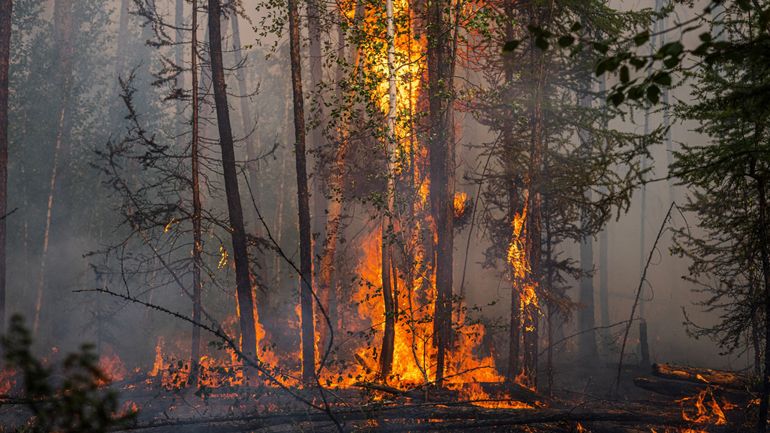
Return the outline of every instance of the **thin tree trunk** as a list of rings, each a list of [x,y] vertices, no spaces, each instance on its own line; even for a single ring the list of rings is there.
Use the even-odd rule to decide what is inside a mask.
[[[311,127],[310,132],[310,151],[316,151],[316,165],[317,169],[312,183],[313,187],[312,195],[313,209],[311,216],[311,232],[319,235],[319,239],[325,239],[323,216],[325,212],[326,201],[323,193],[325,180],[320,169],[322,149],[324,145],[323,128],[325,121],[325,112],[320,93],[323,76],[321,41],[322,33],[320,0],[306,0],[307,13],[308,43],[310,74],[310,84],[313,92],[320,92],[316,95],[319,99],[318,110],[318,124]],[[312,256],[321,257],[323,247],[320,242],[314,242]]]
[[[541,264],[542,254],[541,224],[542,216],[542,180],[543,160],[545,152],[544,137],[544,123],[542,109],[544,84],[545,80],[545,63],[544,54],[533,46],[531,52],[534,76],[532,101],[530,109],[530,145],[528,209],[526,224],[527,237],[526,242],[527,256],[529,260],[531,276],[531,283],[536,293],[542,280],[542,268]],[[538,301],[535,299],[527,304],[522,313],[524,334],[523,338],[524,348],[522,369],[529,386],[536,386],[538,353]],[[533,6],[531,18],[535,25],[539,25],[539,10],[538,6]]]
[[[382,220],[382,287],[384,296],[385,318],[385,328],[383,339],[381,358],[381,379],[386,380],[392,369],[395,335],[396,312],[398,300],[394,294],[395,281],[398,276],[392,272],[392,256],[391,235],[393,231],[394,204],[395,196],[394,175],[392,167],[392,155],[397,144],[396,127],[397,103],[397,91],[395,61],[395,33],[393,0],[386,0],[387,54],[389,110],[387,114],[387,131],[385,147],[386,171],[386,208]]]
[[[451,35],[449,17],[450,2],[446,0],[438,0],[428,3],[428,50],[427,54],[428,76],[429,126],[430,195],[432,216],[436,227],[437,241],[435,247],[436,299],[435,303],[434,334],[436,353],[436,383],[440,386],[443,381],[446,353],[449,345],[451,329],[451,303],[453,272],[453,234],[454,154],[454,141],[452,120],[452,106],[450,94],[453,90],[451,72],[452,68]]]
[[[176,29],[175,33],[174,60],[177,67],[183,68],[184,47],[183,43],[184,36],[182,28],[184,24],[184,6],[185,0],[176,0],[175,13],[175,24]],[[181,146],[183,142],[183,132],[184,128],[182,123],[184,107],[181,99],[177,98],[175,105],[176,116],[175,117],[175,135],[177,147]],[[179,73],[177,80],[182,81],[175,84],[180,88],[184,88],[184,75]]]
[[[115,70],[115,77],[117,78],[121,76],[124,72],[127,47],[129,11],[129,0],[121,0],[119,16],[119,24]]]
[[[5,328],[6,304],[6,225],[7,203],[7,182],[9,122],[9,76],[10,54],[10,44],[12,13],[12,0],[0,0],[0,219],[0,257],[0,334],[4,334]]]
[[[200,186],[199,141],[199,103],[198,84],[197,11],[197,0],[192,0],[192,6],[191,57],[191,63],[192,81],[191,85],[192,95],[192,137],[191,148],[192,170],[193,215],[192,219],[193,227],[193,320],[198,323],[201,318],[201,307],[202,284],[201,279],[202,257],[201,209]],[[197,386],[201,339],[200,327],[192,326],[190,383]]]
[[[55,35],[59,44],[58,51],[58,66],[61,96],[59,103],[53,157],[53,165],[50,178],[42,250],[38,278],[33,325],[33,335],[37,335],[39,328],[46,277],[48,254],[55,195],[60,167],[59,166],[63,151],[64,141],[68,139],[67,135],[70,113],[70,95],[73,77],[72,72],[72,58],[74,53],[73,38],[73,0],[56,0],[54,5]]]
[[[313,317],[312,254],[309,200],[306,161],[306,147],[304,107],[301,73],[299,18],[298,8],[295,0],[288,0],[289,14],[289,31],[292,87],[294,114],[296,171],[297,179],[298,209],[300,244],[300,271],[301,275],[300,288],[302,359],[302,378],[305,383],[312,383],[315,378],[315,338]]]
[[[513,382],[519,372],[520,366],[519,360],[520,356],[521,325],[520,298],[521,294],[519,286],[522,282],[511,263],[511,297],[508,360],[507,372],[509,381]],[[502,132],[503,145],[505,146],[504,161],[508,186],[508,209],[507,220],[512,224],[519,210],[519,200],[516,182],[516,168],[514,163],[516,151],[515,146],[515,136],[513,130],[514,119],[512,117],[515,113],[508,111],[509,117],[505,123]],[[514,0],[506,2],[505,12],[506,16],[505,33],[507,41],[515,39],[513,23],[515,19]],[[510,92],[515,75],[513,58],[506,58],[503,65],[506,89]],[[515,241],[512,236],[511,241]]]
[[[765,344],[763,382],[761,397],[758,416],[757,432],[764,433],[767,428],[768,406],[768,401],[770,397],[770,319],[770,277],[770,252],[768,248],[767,217],[766,181],[764,177],[756,177],[759,209],[758,231],[759,229],[759,242],[764,288]]]
[[[208,20],[211,72],[222,156],[223,171],[228,208],[235,266],[241,337],[241,350],[248,356],[257,357],[256,343],[255,312],[249,268],[249,261],[236,167],[232,131],[229,115],[222,52],[221,17],[221,6],[218,0],[208,0]]]
[[[588,204],[581,211],[581,228],[583,232],[580,242],[579,256],[581,273],[579,287],[579,301],[581,305],[577,312],[578,330],[582,332],[579,337],[578,345],[580,356],[584,363],[592,363],[598,355],[595,331],[595,309],[593,273],[594,269],[593,252],[593,237],[585,232],[588,230]],[[592,79],[590,72],[586,71],[584,75],[579,102],[581,108],[590,109],[592,105],[591,87]],[[592,138],[590,132],[585,130],[579,131],[581,149],[585,155],[589,153]],[[585,202],[590,203],[593,194],[588,189],[585,193]]]
[[[601,325],[604,329],[603,334],[604,337],[609,337],[609,330],[606,328],[610,325],[609,310],[608,275],[608,249],[609,227],[605,226],[599,236],[599,283],[600,309]],[[599,86],[599,93],[603,113],[606,117],[607,110],[606,99],[606,75],[601,76]],[[606,130],[608,126],[608,122],[605,120],[603,125]]]
[[[246,140],[245,144],[247,161],[246,170],[254,195],[254,200],[259,200],[259,179],[257,173],[257,150],[259,146],[259,136],[256,127],[255,119],[252,114],[248,96],[248,88],[244,71],[245,66],[242,49],[239,26],[239,16],[235,13],[231,18],[233,37],[233,50],[235,58],[235,71],[240,97],[241,130]],[[258,314],[262,308],[264,314],[259,314],[257,320],[264,322],[271,317],[266,308],[270,302],[269,298],[270,292],[258,286],[255,295]],[[262,226],[257,220],[256,212],[252,212],[255,223],[253,230],[256,236],[262,236]],[[258,262],[264,263],[264,256],[259,250],[255,253]]]

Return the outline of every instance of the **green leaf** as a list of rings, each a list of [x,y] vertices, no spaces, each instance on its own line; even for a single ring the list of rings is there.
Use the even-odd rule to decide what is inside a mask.
[[[620,79],[622,83],[628,83],[630,80],[630,75],[629,68],[625,65],[623,65],[620,69]]]
[[[646,94],[647,100],[656,105],[659,101],[661,92],[659,87],[655,85],[652,85],[647,88]]]
[[[623,93],[621,92],[615,92],[611,94],[610,93],[609,98],[611,102],[614,106],[618,106],[623,102],[625,98]]]
[[[640,46],[643,45],[649,41],[650,37],[649,31],[645,31],[635,35],[633,39],[636,46]]]
[[[628,98],[633,100],[637,100],[641,99],[644,95],[644,90],[643,86],[639,85],[635,85],[637,86],[630,87],[628,91]]]
[[[548,49],[549,47],[549,43],[546,37],[540,36],[539,36],[535,38],[535,46],[544,51]]]
[[[576,21],[576,22],[573,23],[570,29],[571,32],[577,32],[581,30],[582,29],[582,25],[581,23]]]
[[[574,43],[575,39],[573,36],[569,35],[564,35],[559,38],[558,41],[559,46],[564,47],[568,47],[572,45]]]
[[[516,40],[512,40],[506,42],[503,47],[503,52],[505,52],[509,53],[515,51],[518,46],[520,45],[521,41]]]
[[[671,76],[668,72],[660,71],[655,73],[652,77],[652,81],[656,84],[664,86],[671,86],[672,82]]]
[[[605,54],[608,52],[609,48],[606,44],[599,42],[593,42],[592,45],[594,49],[595,50],[603,54]]]

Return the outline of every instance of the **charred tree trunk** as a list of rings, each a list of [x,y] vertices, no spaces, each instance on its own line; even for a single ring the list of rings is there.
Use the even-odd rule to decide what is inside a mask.
[[[453,278],[453,232],[454,156],[454,139],[452,119],[452,73],[451,28],[449,16],[451,5],[448,0],[437,0],[428,3],[428,18],[427,29],[428,43],[427,54],[428,76],[429,125],[430,199],[432,217],[435,223],[437,240],[435,250],[436,295],[434,325],[433,330],[437,356],[436,363],[436,384],[441,385],[443,381],[446,354],[451,336],[451,301]]]
[[[312,383],[315,378],[315,340],[313,308],[311,224],[310,216],[306,156],[306,145],[304,107],[301,72],[299,16],[296,0],[288,0],[291,73],[294,115],[295,145],[300,245],[300,286],[302,365],[302,378],[305,383]]]
[[[12,0],[0,0],[0,334],[4,334],[5,328],[6,304],[6,225],[7,203],[7,183],[9,120],[9,76],[10,54],[10,44],[12,13]]]
[[[251,283],[247,245],[237,175],[232,130],[230,122],[223,63],[221,25],[221,6],[218,0],[208,0],[208,22],[210,53],[211,73],[222,157],[222,161],[231,233],[236,274],[236,290],[239,314],[241,337],[241,350],[248,356],[257,357],[256,343],[255,312]]]
[[[73,67],[72,62],[74,51],[73,38],[73,10],[74,2],[70,0],[56,0],[54,7],[54,32],[58,45],[57,59],[59,87],[61,94],[57,114],[56,133],[53,152],[53,164],[50,177],[47,201],[47,208],[43,238],[43,243],[39,271],[33,325],[33,335],[37,335],[39,327],[45,286],[49,246],[55,194],[58,189],[60,165],[62,156],[64,154],[65,140],[69,140],[68,133],[71,112],[70,95],[73,78],[72,71]]]
[[[199,100],[198,85],[197,12],[197,0],[192,0],[192,12],[191,16],[192,28],[191,34],[192,110],[192,132],[191,153],[192,171],[191,176],[193,200],[193,213],[192,217],[193,231],[193,321],[200,322],[202,305],[201,306],[202,284],[201,279],[202,257],[201,206],[200,187],[199,138]],[[190,382],[193,386],[197,384],[200,353],[201,337],[200,326],[192,325]]]

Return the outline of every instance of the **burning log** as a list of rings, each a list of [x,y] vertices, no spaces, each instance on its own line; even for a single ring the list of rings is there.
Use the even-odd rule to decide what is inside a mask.
[[[727,388],[744,390],[756,388],[748,375],[730,371],[708,369],[704,368],[690,367],[662,363],[664,364],[653,364],[653,374],[659,377],[669,379],[706,384],[716,385]]]

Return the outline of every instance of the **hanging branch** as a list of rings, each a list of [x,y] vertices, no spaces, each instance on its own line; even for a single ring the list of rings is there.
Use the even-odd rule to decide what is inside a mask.
[[[627,322],[621,347],[617,373],[615,391],[619,390],[624,355],[628,337],[633,320],[639,301],[641,291],[646,280],[646,275],[659,241],[664,231],[666,225],[671,216],[672,211],[676,205],[675,202],[672,202],[663,220],[652,248],[651,249],[644,267],[636,293],[629,319]]]

